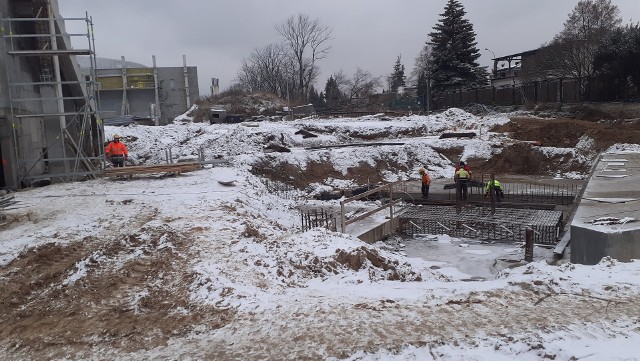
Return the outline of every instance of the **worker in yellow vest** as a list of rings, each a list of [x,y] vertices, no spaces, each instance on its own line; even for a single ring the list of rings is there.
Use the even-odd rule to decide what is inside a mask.
[[[457,197],[461,197],[465,202],[468,198],[468,186],[471,175],[469,168],[465,163],[461,161],[459,165],[456,168],[454,179],[457,189]]]
[[[501,200],[504,196],[504,195],[500,182],[494,179],[493,181],[489,181],[486,185],[485,190],[485,195],[484,193],[485,198],[490,196],[492,189],[495,196],[495,200],[498,202],[501,202]]]

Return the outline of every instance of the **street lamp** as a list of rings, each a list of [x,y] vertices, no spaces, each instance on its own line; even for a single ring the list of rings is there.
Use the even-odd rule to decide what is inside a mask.
[[[487,48],[485,48],[485,50],[491,52],[493,56],[493,76],[494,78],[497,77],[497,64],[496,57],[494,52]]]
[[[494,52],[487,48],[485,48],[485,50],[491,52],[493,56],[493,59],[491,60],[495,60],[496,57]]]

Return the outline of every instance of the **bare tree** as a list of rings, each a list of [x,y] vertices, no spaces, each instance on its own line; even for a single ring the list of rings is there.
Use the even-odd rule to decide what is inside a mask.
[[[248,59],[242,59],[241,68],[237,76],[237,80],[247,91],[266,91],[271,92],[281,97],[285,97],[287,84],[290,75],[287,71],[287,59],[286,54],[282,46],[272,44],[263,48],[255,49]]]
[[[305,99],[308,92],[309,86],[317,76],[318,70],[316,66],[316,61],[324,58],[330,49],[328,43],[331,38],[332,29],[328,27],[321,25],[318,19],[312,19],[307,15],[299,14],[296,16],[291,16],[283,22],[275,25],[275,29],[283,36],[285,45],[292,53],[296,63],[297,68],[298,92]]]
[[[606,37],[613,29],[617,28],[621,25],[622,21],[618,7],[610,2],[612,0],[580,0],[564,24],[564,29],[557,35],[555,39],[560,40],[583,40],[600,41]]]
[[[580,0],[565,22],[563,30],[558,34],[544,51],[546,57],[540,62],[542,66],[547,68],[546,74],[551,75],[575,78],[581,85],[581,94],[585,94],[586,80],[594,75],[594,60],[598,49],[610,33],[621,25],[622,21],[618,7],[609,0]]]
[[[381,86],[381,81],[380,77],[373,77],[371,73],[360,68],[357,68],[354,74],[344,82],[344,88],[343,92],[351,102],[354,98],[363,98],[375,92],[375,90]]]
[[[429,66],[431,59],[431,46],[427,44],[422,49],[416,57],[414,63],[414,67],[411,72],[409,78],[407,82],[412,84],[416,84],[419,78],[423,74],[428,74],[429,70]]]

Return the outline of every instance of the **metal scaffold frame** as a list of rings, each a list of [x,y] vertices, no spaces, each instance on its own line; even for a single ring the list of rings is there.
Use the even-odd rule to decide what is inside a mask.
[[[1,19],[10,109],[10,122],[16,167],[14,177],[17,186],[24,186],[41,179],[53,181],[73,181],[95,177],[102,173],[104,162],[104,127],[98,112],[99,102],[97,91],[95,41],[92,19],[86,13],[84,18],[62,18],[53,10],[50,1],[37,0],[32,3],[33,11],[32,17],[9,17]],[[24,122],[39,122],[44,144],[39,154],[31,149],[25,151],[26,135],[20,129],[27,126]],[[66,33],[66,22],[86,22],[86,32],[76,33]],[[81,74],[74,56],[88,56],[90,65],[87,76]],[[32,81],[27,81],[18,73],[25,65],[38,70],[39,78],[32,76]],[[70,45],[73,37],[84,37],[87,41],[87,49],[75,49]],[[29,132],[38,127],[30,124]]]

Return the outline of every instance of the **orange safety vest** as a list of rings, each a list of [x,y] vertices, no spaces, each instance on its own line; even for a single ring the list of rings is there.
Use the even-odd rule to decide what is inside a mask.
[[[106,157],[107,156],[128,156],[128,151],[125,145],[121,142],[115,142],[111,141],[107,146],[105,150]]]
[[[425,172],[422,176],[422,181],[424,185],[430,186],[431,180],[430,176]]]

